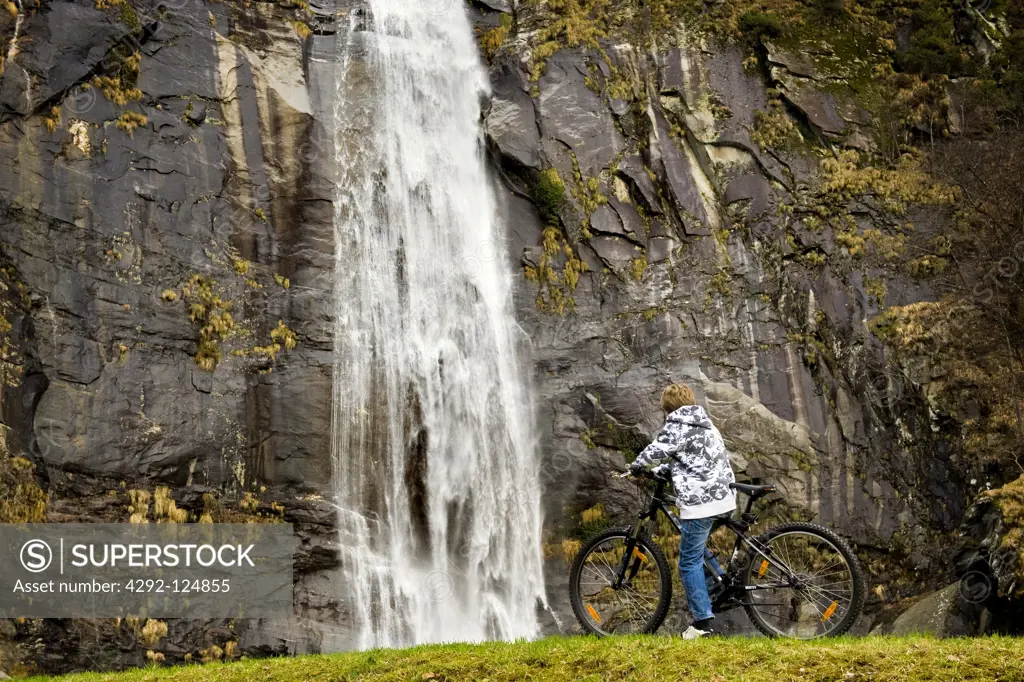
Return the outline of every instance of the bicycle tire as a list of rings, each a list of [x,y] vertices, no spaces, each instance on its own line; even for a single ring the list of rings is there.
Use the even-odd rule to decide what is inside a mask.
[[[596,627],[585,610],[580,591],[580,578],[587,557],[597,546],[612,538],[628,538],[633,531],[633,527],[620,527],[606,530],[594,536],[583,545],[574,559],[570,573],[569,587],[571,604],[575,617],[585,632],[599,636],[604,636],[608,634]],[[660,573],[660,592],[659,601],[652,616],[640,632],[650,634],[656,632],[667,616],[672,594],[672,575],[670,565],[661,548],[642,532],[637,539],[637,543],[641,550],[653,557]]]
[[[771,528],[755,539],[763,545],[768,545],[772,539],[785,534],[800,533],[819,537],[834,546],[846,562],[851,574],[852,592],[850,607],[838,625],[833,629],[818,637],[834,637],[847,633],[863,610],[865,599],[864,576],[858,560],[847,542],[831,529],[815,524],[803,522],[792,522]],[[768,637],[784,637],[762,618],[751,598],[749,590],[743,606],[748,616],[756,628]],[[752,585],[751,574],[754,565],[753,556],[743,571],[743,586]]]

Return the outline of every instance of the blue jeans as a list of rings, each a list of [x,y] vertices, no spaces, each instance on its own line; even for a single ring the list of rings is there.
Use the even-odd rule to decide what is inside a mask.
[[[701,518],[703,519],[681,519],[681,534],[678,567],[692,617],[696,620],[701,620],[713,618],[704,565],[706,546],[712,526],[718,517]],[[710,558],[715,570],[722,573],[716,559]]]

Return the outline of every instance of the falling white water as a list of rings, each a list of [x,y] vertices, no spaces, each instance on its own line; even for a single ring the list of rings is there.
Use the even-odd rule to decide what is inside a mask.
[[[537,607],[544,599],[541,559],[539,481],[527,369],[518,356],[521,334],[511,314],[511,275],[503,255],[503,235],[485,168],[479,125],[481,97],[488,88],[470,26],[458,3],[439,15],[426,0],[368,0],[368,12],[352,13],[350,30],[340,38],[341,62],[336,103],[338,192],[335,208],[336,260],[336,321],[332,440],[347,609],[356,626],[359,648],[441,641],[528,638],[538,635]]]
[[[0,59],[0,74],[2,74],[5,65],[14,66],[18,66],[24,70],[24,68],[13,61],[18,52],[18,43],[24,21],[25,12],[21,0],[15,0],[16,9],[15,24],[12,38],[11,38],[5,59]],[[31,105],[32,78],[27,78],[26,99],[27,104]],[[26,70],[26,77],[28,73]]]

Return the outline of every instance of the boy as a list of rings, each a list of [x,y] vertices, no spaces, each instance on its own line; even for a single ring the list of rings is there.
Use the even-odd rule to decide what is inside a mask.
[[[713,618],[703,565],[706,545],[713,523],[717,517],[733,514],[736,504],[736,496],[730,486],[735,480],[722,437],[703,407],[696,405],[693,391],[685,384],[674,384],[667,387],[661,395],[661,406],[667,415],[665,424],[652,443],[641,452],[629,468],[634,473],[645,471],[670,471],[682,524],[679,557],[679,571],[694,622],[682,635],[684,639],[694,639],[714,633],[711,626]]]

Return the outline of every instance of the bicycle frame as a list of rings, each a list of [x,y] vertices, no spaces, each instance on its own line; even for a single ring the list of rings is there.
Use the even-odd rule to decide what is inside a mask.
[[[717,588],[711,596],[716,610],[720,611],[742,606],[747,592],[762,589],[776,589],[794,586],[798,583],[791,569],[773,556],[770,550],[762,546],[747,534],[752,523],[756,522],[756,516],[751,513],[756,498],[750,496],[740,519],[724,518],[715,527],[728,527],[737,537],[726,571],[723,575],[715,570],[707,556],[704,563],[706,575],[713,576]],[[644,559],[635,555],[636,540],[647,524],[655,520],[659,511],[665,514],[676,531],[681,533],[682,521],[668,508],[676,503],[676,499],[665,492],[669,482],[665,479],[655,478],[656,488],[650,503],[641,513],[627,541],[622,561],[613,587],[618,590],[624,582],[629,582],[637,573]],[[744,546],[776,568],[788,581],[784,583],[767,583],[754,586],[742,584],[735,561]]]

